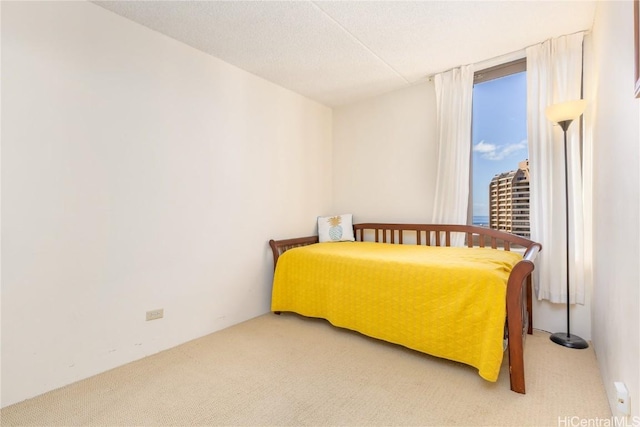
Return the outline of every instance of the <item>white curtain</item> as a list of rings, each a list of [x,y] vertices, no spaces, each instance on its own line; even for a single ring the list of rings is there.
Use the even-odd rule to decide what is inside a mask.
[[[529,161],[531,173],[530,190],[530,201],[531,239],[542,244],[543,248],[538,258],[535,274],[537,298],[559,303],[566,302],[566,269],[570,268],[570,302],[584,304],[584,231],[580,150],[580,120],[574,120],[567,132],[569,205],[569,237],[570,253],[569,266],[566,265],[566,242],[564,144],[563,133],[560,127],[548,121],[544,111],[549,105],[581,98],[583,32],[550,40],[526,49],[527,65],[527,102]]]
[[[436,188],[433,215],[433,223],[448,224],[466,224],[469,193],[469,180],[470,164],[473,79],[474,73],[471,66],[465,66],[435,75],[435,85],[437,108],[438,157]],[[464,245],[464,235],[453,237],[451,244],[459,246]]]

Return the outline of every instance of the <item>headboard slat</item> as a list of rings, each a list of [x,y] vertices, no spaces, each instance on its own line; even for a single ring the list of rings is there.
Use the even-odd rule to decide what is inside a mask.
[[[359,241],[364,241],[366,236],[373,236],[375,242],[379,242],[397,244],[414,243],[427,246],[451,246],[456,235],[463,235],[466,239],[465,247],[490,247],[494,249],[512,250],[514,246],[520,248],[529,248],[533,242],[527,238],[488,228],[468,225],[419,224],[360,223],[362,224],[354,224],[354,234]],[[415,232],[415,240],[411,234]]]

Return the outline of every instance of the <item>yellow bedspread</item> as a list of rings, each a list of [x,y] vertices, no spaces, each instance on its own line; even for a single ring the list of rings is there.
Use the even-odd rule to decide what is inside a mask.
[[[290,249],[280,256],[275,273],[272,297],[272,310],[295,312],[305,316],[323,318],[335,325],[436,356],[464,363],[477,368],[481,377],[489,381],[497,381],[503,354],[503,336],[506,313],[506,286],[510,270],[522,258],[518,253],[482,248],[433,247],[365,242],[331,242]]]

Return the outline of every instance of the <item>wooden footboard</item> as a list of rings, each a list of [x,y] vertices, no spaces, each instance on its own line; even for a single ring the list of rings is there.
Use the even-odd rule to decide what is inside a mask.
[[[354,234],[356,241],[370,241],[395,244],[413,244],[431,246],[450,246],[458,239],[462,239],[467,247],[484,247],[508,251],[515,250],[523,252],[523,259],[514,266],[508,280],[506,302],[509,363],[511,390],[524,394],[525,390],[523,346],[525,336],[532,333],[531,274],[534,268],[534,261],[542,245],[525,238],[507,233],[482,227],[462,225],[361,223],[354,225]],[[272,250],[275,268],[279,256],[287,250],[295,247],[318,243],[317,235],[299,238],[276,241],[272,239],[269,243]]]

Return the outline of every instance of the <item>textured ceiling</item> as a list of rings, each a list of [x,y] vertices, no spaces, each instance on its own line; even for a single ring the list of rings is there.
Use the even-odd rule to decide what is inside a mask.
[[[93,1],[98,5],[261,77],[329,106],[337,106],[424,81],[427,76],[461,65],[475,63],[517,51],[550,38],[591,28],[595,11],[595,1],[538,1],[184,1]]]

